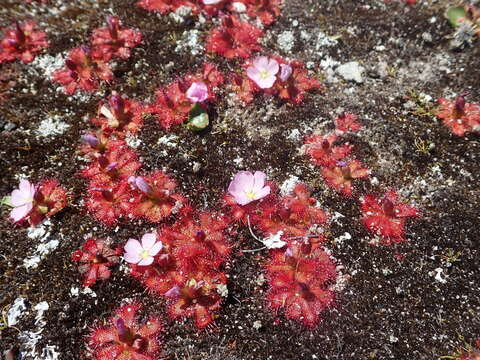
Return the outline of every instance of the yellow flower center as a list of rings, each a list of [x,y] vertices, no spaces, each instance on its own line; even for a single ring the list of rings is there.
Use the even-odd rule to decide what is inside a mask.
[[[140,253],[140,257],[143,259],[147,259],[146,258],[150,257],[150,255],[148,251],[149,250],[144,250]]]
[[[260,72],[260,77],[263,79],[265,79],[269,77],[269,73],[265,70],[261,71]]]
[[[254,200],[256,195],[256,193],[252,190],[247,190],[249,191],[245,191],[246,197],[251,200]]]

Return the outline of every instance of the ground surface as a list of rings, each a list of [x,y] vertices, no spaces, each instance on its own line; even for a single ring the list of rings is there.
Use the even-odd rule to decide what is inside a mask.
[[[278,322],[263,304],[266,286],[261,269],[266,253],[252,253],[232,258],[227,267],[230,273],[229,296],[212,329],[198,333],[190,321],[166,324],[164,356],[173,359],[438,359],[463,344],[460,336],[470,343],[480,334],[480,216],[480,137],[455,137],[435,118],[413,114],[417,106],[411,101],[423,96],[425,108],[431,99],[468,91],[471,101],[480,101],[479,46],[456,52],[450,51],[447,36],[452,32],[442,15],[448,1],[421,1],[414,7],[371,0],[286,0],[281,17],[267,31],[265,46],[282,55],[302,60],[323,80],[324,90],[308,97],[304,105],[294,108],[262,96],[246,108],[225,96],[215,109],[212,129],[198,135],[177,127],[166,142],[165,133],[152,120],[143,130],[137,150],[142,154],[146,169],[164,168],[177,178],[183,192],[199,207],[215,207],[235,171],[246,169],[267,171],[269,178],[280,183],[294,175],[314,189],[314,195],[333,217],[327,246],[349,279],[343,290],[338,292],[335,306],[324,312],[322,322],[313,332],[283,319]],[[153,310],[162,313],[162,304],[145,294],[143,288],[121,270],[114,271],[111,280],[94,286],[91,293],[82,293],[81,280],[69,256],[89,234],[121,243],[151,228],[147,223],[134,223],[111,229],[105,228],[85,213],[80,201],[86,185],[75,173],[85,164],[75,152],[81,131],[89,128],[88,119],[95,112],[98,101],[113,90],[141,100],[149,100],[157,87],[203,63],[202,36],[212,25],[211,21],[201,24],[192,16],[180,22],[136,8],[133,0],[100,1],[50,1],[50,5],[26,4],[21,1],[1,0],[0,27],[9,26],[14,19],[34,18],[46,30],[53,45],[40,58],[49,63],[58,54],[88,41],[90,30],[104,24],[105,14],[117,14],[128,26],[140,29],[145,40],[128,61],[119,61],[115,69],[116,82],[91,95],[64,96],[47,78],[49,67],[38,61],[28,66],[18,63],[0,66],[0,73],[9,73],[15,82],[0,110],[0,196],[10,193],[22,176],[35,180],[55,176],[73,195],[71,205],[38,232],[13,226],[7,219],[7,209],[2,210],[0,224],[0,307],[11,306],[18,297],[27,299],[27,307],[15,327],[1,331],[0,350],[15,348],[28,352],[28,333],[42,330],[36,345],[37,359],[49,359],[46,349],[55,350],[61,359],[86,359],[84,337],[97,319],[103,319],[126,298],[139,298]],[[424,216],[408,225],[406,242],[395,247],[371,246],[372,236],[360,225],[358,204],[340,197],[324,186],[316,170],[299,153],[303,136],[313,131],[330,129],[336,114],[344,110],[358,114],[365,128],[350,138],[356,152],[372,171],[372,180],[362,183],[358,192],[371,191],[381,193],[390,186],[421,209]],[[346,82],[333,71],[335,62],[358,61],[365,69],[362,85]],[[35,267],[25,268],[24,261],[38,252],[38,246],[57,239],[60,244]],[[199,54],[194,56],[183,31],[200,30]],[[45,301],[49,304],[42,319],[36,319],[35,306]],[[245,242],[234,244],[239,250],[258,246],[245,234]],[[432,151],[420,152],[420,142],[436,144]],[[216,58],[212,59],[226,71],[232,63]],[[200,171],[193,171],[195,162],[201,165]],[[38,128],[47,119],[46,131]],[[398,253],[405,255],[403,260],[396,259]]]

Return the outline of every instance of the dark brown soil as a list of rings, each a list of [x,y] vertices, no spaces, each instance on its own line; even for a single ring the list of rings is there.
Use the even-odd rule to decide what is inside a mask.
[[[233,257],[226,267],[230,275],[229,296],[212,328],[198,333],[191,322],[165,322],[164,357],[171,359],[434,359],[454,353],[456,348],[480,337],[480,164],[480,141],[479,136],[455,137],[434,117],[415,115],[411,92],[428,95],[435,99],[468,91],[470,101],[480,102],[479,43],[458,53],[450,50],[447,37],[452,31],[442,14],[449,1],[419,0],[416,6],[370,0],[286,0],[281,18],[268,29],[264,46],[285,56],[313,63],[310,70],[325,79],[323,91],[309,96],[303,105],[294,108],[265,97],[246,107],[229,100],[227,93],[215,108],[212,128],[198,135],[177,127],[172,147],[158,142],[165,133],[154,121],[148,121],[140,137],[139,151],[144,161],[144,170],[164,168],[175,176],[182,190],[197,207],[216,208],[234,172],[243,169],[267,171],[269,178],[280,183],[294,174],[314,189],[315,196],[330,214],[343,214],[332,222],[327,246],[349,279],[344,289],[338,292],[335,306],[324,312],[320,325],[313,332],[268,311],[263,301],[267,286],[262,279],[261,265],[268,254],[260,252]],[[201,65],[206,56],[190,54],[189,48],[175,51],[183,31],[198,28],[202,33],[214,26],[210,20],[197,26],[197,17],[186,18],[183,23],[136,8],[134,0],[78,0],[70,1],[50,0],[50,5],[12,0],[0,0],[0,29],[15,21],[33,18],[47,31],[52,45],[47,52],[52,56],[87,42],[92,29],[102,25],[107,14],[116,13],[126,25],[140,29],[145,40],[128,61],[118,61],[115,71],[116,81],[90,96],[64,96],[37,68],[17,63],[0,65],[0,75],[8,73],[16,84],[6,90],[7,100],[0,105],[0,197],[10,193],[22,175],[34,181],[55,176],[71,193],[71,205],[51,220],[49,240],[59,239],[58,248],[41,260],[37,269],[25,269],[23,259],[32,256],[41,240],[27,237],[27,229],[15,227],[7,220],[9,210],[1,208],[0,235],[0,307],[7,309],[19,297],[27,298],[28,306],[15,328],[7,328],[0,333],[0,350],[25,348],[18,332],[36,331],[34,305],[47,300],[46,324],[36,348],[40,352],[47,345],[55,347],[62,360],[88,358],[85,339],[90,327],[108,316],[124,299],[139,299],[152,312],[163,313],[162,302],[146,293],[136,281],[117,268],[109,281],[95,284],[92,294],[71,295],[71,287],[81,288],[81,279],[69,256],[89,234],[122,243],[152,227],[140,221],[121,225],[117,228],[106,228],[86,214],[81,203],[86,184],[75,174],[85,164],[75,152],[81,132],[89,128],[88,118],[96,111],[97,102],[114,90],[141,101],[151,99],[156,88]],[[342,109],[358,114],[366,128],[348,139],[355,147],[355,152],[372,170],[373,182],[362,182],[356,194],[372,191],[379,194],[392,187],[422,210],[422,217],[407,226],[407,242],[393,247],[369,245],[372,238],[359,223],[360,213],[356,201],[336,195],[323,184],[317,171],[299,153],[303,136],[312,131],[326,131]],[[336,75],[337,82],[331,83],[319,63],[328,57],[339,62],[358,61],[366,70],[363,85],[349,84]],[[37,132],[40,121],[57,114],[69,127],[63,134],[40,138]],[[276,41],[284,31],[293,31],[296,39],[293,49],[286,52]],[[315,38],[319,32],[339,37],[336,44],[315,49]],[[232,239],[237,249],[251,249],[258,245],[244,232],[244,240]],[[223,70],[233,69],[236,63],[213,57]],[[433,151],[421,152],[418,146],[421,141],[435,143]],[[389,67],[388,75],[379,75],[378,66],[385,61]],[[434,278],[438,268],[443,269],[444,283]],[[310,39],[301,39],[302,30],[313,35]],[[345,233],[351,234],[351,240],[338,240]],[[424,41],[424,33],[431,34],[432,41]],[[194,162],[200,163],[200,171],[193,171]],[[297,129],[301,137],[288,136]],[[427,109],[433,102],[422,104]]]

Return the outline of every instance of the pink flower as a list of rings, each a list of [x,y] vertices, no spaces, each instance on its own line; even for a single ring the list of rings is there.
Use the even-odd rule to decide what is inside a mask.
[[[186,93],[187,98],[192,102],[195,103],[199,103],[205,101],[208,97],[208,89],[205,83],[201,82],[193,82],[191,86],[189,88]]]
[[[12,192],[10,200],[11,205],[14,207],[11,211],[10,216],[14,222],[18,222],[24,218],[29,214],[33,207],[34,198],[36,190],[35,185],[31,184],[28,180],[21,180],[19,185],[19,189],[16,189]]]
[[[136,264],[142,266],[147,266],[153,263],[154,257],[156,255],[162,250],[163,245],[161,241],[156,242],[156,234],[152,233],[147,233],[142,236],[141,243],[135,239],[129,239],[124,248],[125,251],[124,258],[128,263]]]
[[[280,78],[283,82],[287,81],[290,76],[291,76],[293,70],[291,66],[286,64],[280,64]]]
[[[279,65],[277,61],[264,56],[254,58],[252,66],[247,67],[247,76],[253,81],[261,88],[264,89],[271,88],[274,84],[276,80],[276,75],[279,70]]]
[[[265,185],[266,174],[260,171],[256,171],[253,175],[250,171],[240,171],[235,176],[228,188],[228,192],[232,195],[237,203],[241,205],[245,205],[253,201],[261,199],[268,195],[270,192],[270,187]]]
[[[222,1],[224,0],[203,0],[204,5],[215,5],[221,2]]]

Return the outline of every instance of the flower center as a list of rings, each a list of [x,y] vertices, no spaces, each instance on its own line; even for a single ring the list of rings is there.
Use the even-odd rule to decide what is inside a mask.
[[[255,191],[251,190],[247,190],[246,192],[245,190],[245,194],[248,199],[253,200],[254,200],[256,195]]]
[[[147,250],[142,250],[141,254],[140,252],[140,257],[143,259],[149,258],[150,256],[149,251]]]
[[[270,76],[269,75],[268,71],[264,70],[263,70],[261,71],[260,72],[260,78],[262,79],[266,79]]]

